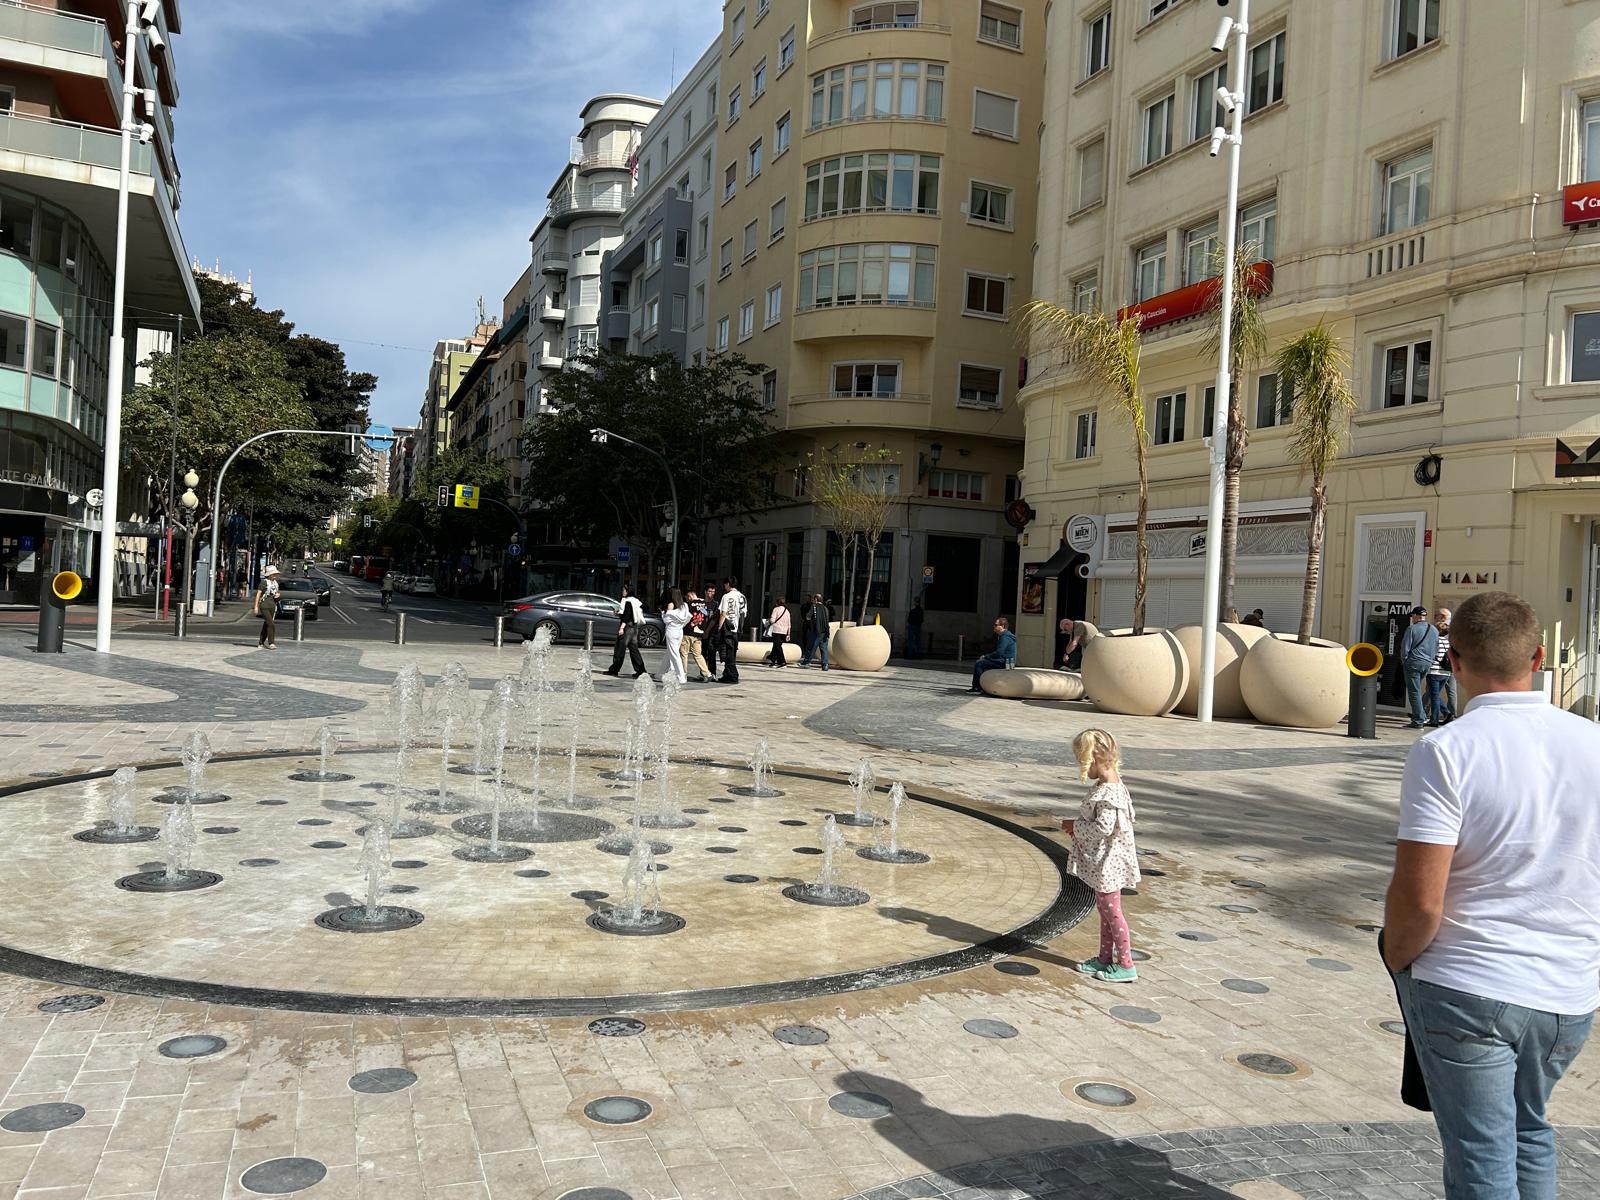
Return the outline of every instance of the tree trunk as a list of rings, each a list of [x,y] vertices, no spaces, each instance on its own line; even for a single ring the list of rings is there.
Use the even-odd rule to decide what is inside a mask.
[[[1145,446],[1141,440],[1136,443],[1136,454],[1138,470],[1139,492],[1136,526],[1136,560],[1135,593],[1133,617],[1133,634],[1138,635],[1143,634],[1145,623],[1148,562],[1147,528],[1148,508],[1148,476]]]
[[[864,625],[866,613],[870,603],[873,574],[875,563],[876,547],[879,539],[869,538],[867,542],[868,557],[861,603],[857,624]]]
[[[1230,380],[1225,458],[1225,475],[1219,606],[1219,613],[1224,614],[1235,605],[1234,597],[1241,481],[1242,471],[1249,435],[1244,422],[1242,389],[1236,373]]]
[[[1325,537],[1327,493],[1324,475],[1319,471],[1313,476],[1308,544],[1308,552],[1299,628],[1299,644],[1310,645],[1320,578]]]
[[[856,537],[853,533],[848,539],[841,541],[841,582],[843,603],[841,607],[841,620],[848,620],[850,613],[854,611],[856,555]]]

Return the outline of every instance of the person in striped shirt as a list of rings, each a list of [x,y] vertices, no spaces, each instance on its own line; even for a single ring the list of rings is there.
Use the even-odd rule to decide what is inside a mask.
[[[1450,644],[1449,631],[1452,614],[1448,608],[1440,608],[1435,614],[1434,623],[1439,635],[1439,651],[1434,663],[1427,675],[1429,726],[1438,726],[1449,723],[1456,715],[1457,702],[1455,682],[1449,658]]]

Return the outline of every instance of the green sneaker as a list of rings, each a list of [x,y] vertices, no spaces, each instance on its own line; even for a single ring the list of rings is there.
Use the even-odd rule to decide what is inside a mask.
[[[1097,975],[1102,971],[1107,969],[1112,965],[1097,958],[1093,958],[1081,961],[1076,965],[1076,971],[1089,975]]]
[[[1136,981],[1138,977],[1136,968],[1112,965],[1094,972],[1095,978],[1107,982],[1115,982],[1119,983]]]

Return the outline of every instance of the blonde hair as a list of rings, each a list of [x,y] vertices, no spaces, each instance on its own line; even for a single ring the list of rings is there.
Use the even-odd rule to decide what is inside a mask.
[[[1100,728],[1090,728],[1081,732],[1073,739],[1072,748],[1079,766],[1081,782],[1089,779],[1089,767],[1097,756],[1107,758],[1114,769],[1120,770],[1121,763],[1118,743],[1110,732]]]

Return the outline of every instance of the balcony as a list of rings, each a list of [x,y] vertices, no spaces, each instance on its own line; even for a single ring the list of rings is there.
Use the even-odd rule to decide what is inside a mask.
[[[0,4],[0,62],[30,71],[50,73],[70,111],[99,118],[110,126],[120,118],[123,77],[107,26],[102,20],[8,1]]]
[[[545,297],[539,307],[539,317],[541,321],[559,324],[564,324],[566,319],[566,312],[564,304],[550,297]]]
[[[788,429],[861,426],[914,429],[928,428],[932,422],[931,395],[908,393],[855,395],[851,393],[835,391],[791,396],[788,401],[785,424]]]
[[[632,162],[627,154],[609,151],[599,152],[580,152],[574,153],[570,160],[571,165],[575,166],[579,173],[602,170],[632,171]]]
[[[856,35],[883,32],[920,31],[947,35],[951,33],[951,27],[947,25],[918,21],[916,22],[886,22],[854,24],[848,27],[816,35],[810,38],[808,46],[815,47]]]
[[[564,357],[558,344],[544,343],[541,347],[538,357],[538,367],[543,370],[561,370],[564,364]]]
[[[570,268],[570,257],[565,250],[546,250],[541,257],[541,270],[543,274],[560,275],[566,275]]]
[[[797,310],[794,316],[793,340],[798,341],[816,341],[859,337],[932,339],[936,335],[937,315],[935,304],[929,303],[876,301],[864,303],[839,304]]]
[[[570,189],[550,198],[546,213],[552,222],[562,226],[580,217],[610,215],[621,216],[632,197],[632,186],[612,186],[596,190],[577,188]]]
[[[1448,221],[1438,221],[1425,226],[1417,226],[1373,240],[1356,253],[1357,272],[1355,282],[1362,282],[1413,270],[1435,260],[1449,257],[1444,241],[1449,229]]]

